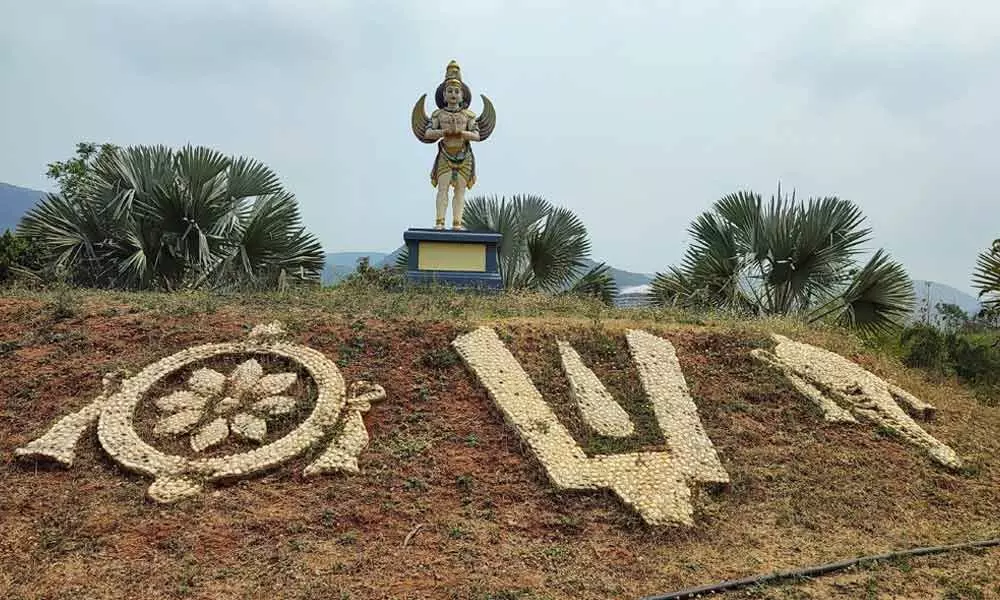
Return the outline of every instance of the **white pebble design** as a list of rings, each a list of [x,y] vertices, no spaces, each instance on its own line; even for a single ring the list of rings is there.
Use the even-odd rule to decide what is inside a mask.
[[[571,397],[576,404],[584,421],[598,434],[613,437],[628,437],[634,433],[634,426],[627,413],[614,399],[596,375],[583,362],[580,356],[568,342],[558,340],[557,344],[561,356],[563,369],[569,382]]]
[[[927,420],[934,414],[934,407],[839,355],[824,349],[791,340],[781,335],[773,334],[773,338],[777,343],[773,353],[758,349],[751,351],[752,355],[782,372],[794,388],[815,403],[823,412],[825,420],[857,423],[856,415],[895,432],[912,444],[925,449],[935,462],[952,469],[960,469],[963,463],[955,451],[926,432],[896,402],[901,401],[922,418]]]
[[[71,467],[77,441],[96,420],[99,441],[106,452],[124,468],[155,478],[147,493],[157,502],[172,502],[200,493],[206,481],[247,477],[283,463],[319,443],[337,428],[339,418],[343,418],[342,434],[335,437],[318,460],[306,468],[306,475],[337,470],[357,472],[357,456],[369,440],[361,415],[372,402],[386,397],[382,387],[361,381],[353,386],[351,399],[347,398],[343,379],[335,364],[313,349],[278,341],[284,331],[279,322],[255,328],[246,341],[192,347],[149,365],[135,376],[125,380],[114,394],[107,379],[104,393],[83,409],[59,420],[45,435],[14,451],[19,457],[51,459]],[[311,414],[293,430],[280,438],[249,451],[219,457],[195,458],[164,454],[140,438],[132,423],[138,403],[158,381],[190,365],[221,355],[243,355],[249,357],[229,375],[228,395],[219,401],[213,413],[227,413],[238,406],[239,398],[258,399],[252,408],[272,414],[287,413],[295,407],[295,399],[278,395],[294,381],[295,374],[264,375],[254,356],[276,355],[300,364],[313,379],[319,391]],[[189,413],[203,414],[209,396],[221,394],[226,377],[208,369],[198,369],[189,379],[188,388],[153,400],[158,408],[173,414],[159,421],[154,436],[189,431],[197,421]],[[263,440],[266,433],[265,421],[248,413],[218,416],[192,434],[190,444],[195,453],[221,442],[232,432],[249,439]]]
[[[486,388],[506,419],[516,430],[542,465],[553,484],[560,489],[611,489],[649,524],[694,524],[689,481],[707,481],[728,482],[729,478],[719,463],[711,443],[701,429],[696,412],[692,415],[686,411],[694,406],[686,392],[686,384],[673,381],[679,371],[661,361],[667,356],[666,349],[654,336],[630,331],[628,338],[635,358],[640,362],[640,374],[670,447],[665,452],[640,452],[608,456],[588,457],[562,424],[530,380],[527,374],[491,328],[481,327],[456,339],[452,344],[468,366]],[[664,428],[664,419],[678,419],[677,423]]]

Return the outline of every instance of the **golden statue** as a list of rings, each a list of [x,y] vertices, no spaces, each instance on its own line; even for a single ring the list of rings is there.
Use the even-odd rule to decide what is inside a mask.
[[[486,140],[494,130],[495,116],[493,104],[482,94],[483,112],[478,118],[469,108],[471,100],[471,90],[462,80],[459,65],[453,60],[447,65],[445,79],[438,87],[435,94],[437,109],[428,118],[424,106],[426,94],[422,95],[414,106],[411,117],[412,129],[417,138],[426,144],[439,140],[437,153],[430,175],[432,185],[437,187],[435,229],[444,229],[448,199],[448,187],[453,188],[452,209],[452,229],[463,230],[462,219],[465,191],[473,187],[476,180],[475,161],[470,142]]]

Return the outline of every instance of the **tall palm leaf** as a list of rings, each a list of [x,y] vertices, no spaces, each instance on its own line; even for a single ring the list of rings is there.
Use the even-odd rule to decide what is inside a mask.
[[[611,268],[603,263],[596,265],[573,283],[566,293],[576,295],[594,297],[609,305],[613,304],[618,292],[616,283],[611,273]]]
[[[779,187],[778,195],[765,204],[755,192],[740,192],[725,196],[694,221],[689,229],[692,241],[679,266],[657,275],[653,282],[652,299],[654,303],[762,314],[787,314],[819,312],[822,316],[839,310],[839,319],[858,327],[877,329],[891,326],[911,309],[911,300],[906,286],[911,285],[904,271],[880,251],[852,281],[849,270],[872,232],[862,226],[864,218],[859,208],[851,202],[833,197],[813,199],[803,203],[782,195]]]
[[[682,259],[680,267],[671,267],[664,273],[658,273],[653,281],[650,300],[652,304],[696,308],[714,307],[741,310],[748,306],[740,279],[743,268],[741,257],[742,252],[741,239],[746,235],[731,222],[719,215],[708,212],[701,215],[690,225],[688,232],[691,237],[691,244]]]
[[[715,214],[725,222],[731,224],[734,243],[738,245],[742,253],[748,254],[752,259],[759,262],[767,258],[769,251],[767,240],[763,235],[764,229],[761,222],[763,218],[762,207],[762,200],[759,194],[746,191],[739,192],[725,196],[716,202],[713,208]]]
[[[816,298],[830,295],[847,283],[844,274],[868,236],[869,230],[859,228],[863,218],[859,209],[850,202],[834,198],[823,198],[803,204],[782,204],[781,199],[774,203],[774,209],[768,213],[768,245],[772,248],[769,259],[763,264],[763,274],[772,293],[772,304],[767,311],[776,314],[786,314],[803,310],[814,302]]]
[[[106,249],[107,232],[99,208],[90,202],[79,203],[55,194],[49,194],[33,207],[21,220],[17,229],[19,235],[40,240],[47,254],[49,265],[57,270],[71,273],[79,283],[94,284],[100,282],[104,275],[100,268]]]
[[[526,229],[542,209],[545,201],[541,198],[530,196],[526,197],[516,196],[509,201],[495,196],[470,198],[463,215],[463,226],[470,231],[488,231],[502,234],[498,250],[499,267],[506,289],[512,289],[526,287],[529,260],[526,245]]]
[[[528,230],[527,247],[531,270],[536,286],[543,291],[553,292],[563,289],[575,279],[579,270],[586,264],[582,261],[590,253],[590,244],[585,227],[580,219],[568,209],[553,207],[545,217],[544,222],[540,223]]]
[[[651,283],[648,301],[651,305],[696,308],[698,303],[696,301],[698,287],[686,271],[671,265],[664,273],[657,273]]]
[[[695,220],[689,228],[689,234],[692,238],[692,244],[681,261],[682,268],[687,272],[697,291],[695,304],[702,303],[701,297],[715,298],[725,306],[735,306],[741,302],[740,275],[742,269],[741,250],[738,238],[738,230],[729,222],[710,213],[705,213]]]
[[[876,333],[890,330],[902,325],[905,319],[912,311],[915,300],[912,281],[899,263],[890,260],[887,254],[880,248],[854,277],[847,289],[833,299],[825,306],[815,312],[809,320],[816,321],[831,314],[836,314],[838,324]]]
[[[287,281],[291,278],[306,280],[315,280],[321,275],[324,263],[324,258],[321,244],[312,236],[305,234],[294,197],[285,191],[268,196],[258,197],[250,210],[241,216],[240,222],[214,275],[220,285],[232,287],[239,283],[246,287],[278,287],[279,281]]]
[[[578,275],[590,250],[590,244],[585,227],[580,219],[570,210],[554,206],[541,197],[529,195],[516,195],[509,199],[501,197],[474,197],[469,200],[463,218],[464,226],[471,231],[491,231],[501,233],[502,239],[498,250],[501,275],[506,289],[534,289],[552,292],[565,289]]]
[[[282,190],[274,173],[258,162],[244,158],[231,158],[209,148],[188,146],[175,151],[163,146],[139,146],[102,152],[78,186],[73,201],[54,200],[24,217],[23,229],[36,232],[55,258],[79,266],[79,255],[88,257],[92,284],[104,286],[173,289],[204,286],[235,288],[271,286],[296,279],[318,282],[322,270],[323,252],[318,240],[304,231],[293,195]]]
[[[1000,240],[996,240],[990,249],[979,254],[975,270],[973,274],[973,285],[980,290],[978,296],[983,299],[983,307],[989,310],[1000,310]]]

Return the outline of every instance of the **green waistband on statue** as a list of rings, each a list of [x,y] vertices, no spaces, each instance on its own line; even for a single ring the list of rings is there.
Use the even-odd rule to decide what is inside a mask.
[[[466,189],[470,189],[474,186],[476,178],[475,169],[475,157],[468,142],[454,154],[450,153],[443,143],[439,144],[439,151],[435,158],[430,175],[432,186],[438,186],[443,175],[447,175],[449,184],[456,189],[460,185]]]

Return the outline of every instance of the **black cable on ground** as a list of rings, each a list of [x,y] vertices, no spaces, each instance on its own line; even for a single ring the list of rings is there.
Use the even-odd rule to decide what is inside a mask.
[[[949,545],[918,548],[850,559],[811,567],[756,576],[686,589],[665,594],[645,597],[641,600],[685,600],[734,590],[745,587],[787,579],[820,575],[858,565],[904,557],[934,554],[968,548],[1000,546],[1000,538]]]

